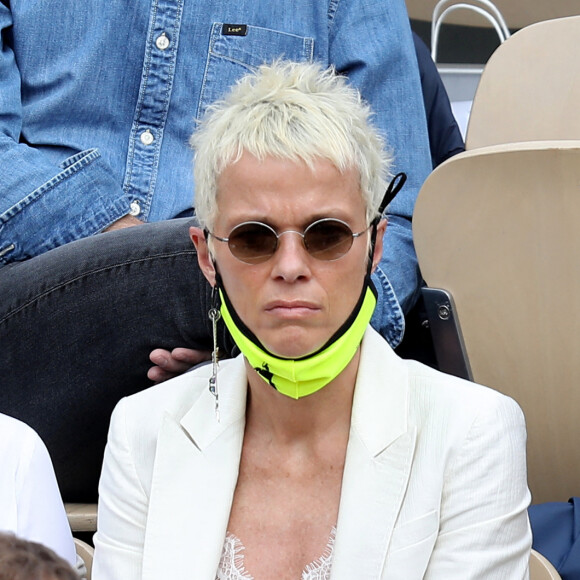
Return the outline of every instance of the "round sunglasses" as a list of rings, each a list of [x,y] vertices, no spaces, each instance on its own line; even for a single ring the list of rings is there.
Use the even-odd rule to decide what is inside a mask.
[[[262,263],[270,259],[278,249],[280,237],[286,234],[293,233],[301,236],[305,248],[310,255],[319,260],[328,261],[337,260],[346,254],[352,246],[353,240],[366,232],[373,224],[358,233],[353,233],[349,226],[341,220],[334,218],[324,218],[315,221],[306,228],[303,233],[295,230],[288,230],[278,233],[270,226],[261,222],[253,221],[243,222],[232,229],[228,237],[221,237],[216,235],[208,230],[206,232],[218,241],[227,243],[230,251],[235,258],[247,264],[257,264]]]

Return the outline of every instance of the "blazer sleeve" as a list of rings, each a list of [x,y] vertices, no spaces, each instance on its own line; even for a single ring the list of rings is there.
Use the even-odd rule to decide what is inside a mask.
[[[94,539],[95,551],[92,575],[93,580],[139,580],[142,576],[142,561],[147,513],[148,497],[136,470],[136,456],[139,452],[132,443],[139,442],[139,437],[128,438],[128,433],[135,433],[135,429],[128,428],[128,423],[125,398],[117,406],[112,414],[99,488],[98,525]]]
[[[476,416],[463,442],[453,449],[446,468],[441,504],[439,533],[424,579],[495,579],[517,580],[528,578],[528,565],[532,538],[527,513],[530,497],[527,485],[525,446],[526,442],[525,422],[522,411],[512,399],[494,393]]]
[[[72,566],[76,566],[76,553],[72,535],[48,450],[38,435],[30,430],[28,434],[27,449],[21,456],[22,460],[16,475],[18,512],[20,517],[18,528],[15,532],[24,538],[44,544],[68,561]]]

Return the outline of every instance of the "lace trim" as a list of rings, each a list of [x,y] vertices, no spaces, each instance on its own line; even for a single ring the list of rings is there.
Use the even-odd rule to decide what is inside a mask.
[[[327,545],[323,553],[319,559],[307,565],[302,573],[302,577],[301,580],[330,580],[330,573],[332,562],[336,532],[336,527],[333,526],[329,538]]]
[[[253,578],[246,570],[244,564],[244,554],[241,553],[245,548],[241,541],[234,535],[228,532],[226,536],[216,578],[216,580],[253,580]]]
[[[216,577],[216,580],[253,580],[253,576],[245,569],[243,551],[245,547],[239,538],[228,532],[225,539],[221,557]],[[336,532],[336,527],[333,527],[330,534],[328,543],[321,557],[306,566],[301,575],[301,580],[330,580],[330,573],[333,555]]]

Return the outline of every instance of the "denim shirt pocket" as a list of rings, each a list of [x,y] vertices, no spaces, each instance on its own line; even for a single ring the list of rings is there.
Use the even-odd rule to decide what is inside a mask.
[[[240,77],[261,65],[279,58],[296,61],[312,61],[314,52],[314,39],[271,29],[248,25],[235,25],[220,23],[213,23],[211,30],[209,49],[200,95],[197,118],[201,118],[210,104],[222,97],[229,87],[233,85]]]

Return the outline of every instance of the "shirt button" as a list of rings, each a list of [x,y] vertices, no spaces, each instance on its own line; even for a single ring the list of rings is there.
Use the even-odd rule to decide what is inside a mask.
[[[141,211],[141,209],[139,201],[135,200],[131,202],[130,206],[130,210],[129,214],[134,217],[136,217],[140,215]]]
[[[164,31],[156,40],[156,45],[158,49],[163,51],[167,49],[169,47],[170,43],[170,42],[168,38],[165,33]]]
[[[149,129],[145,130],[142,134],[141,132],[140,138],[141,142],[145,145],[147,146],[152,144],[154,140],[154,136],[153,135]]]

